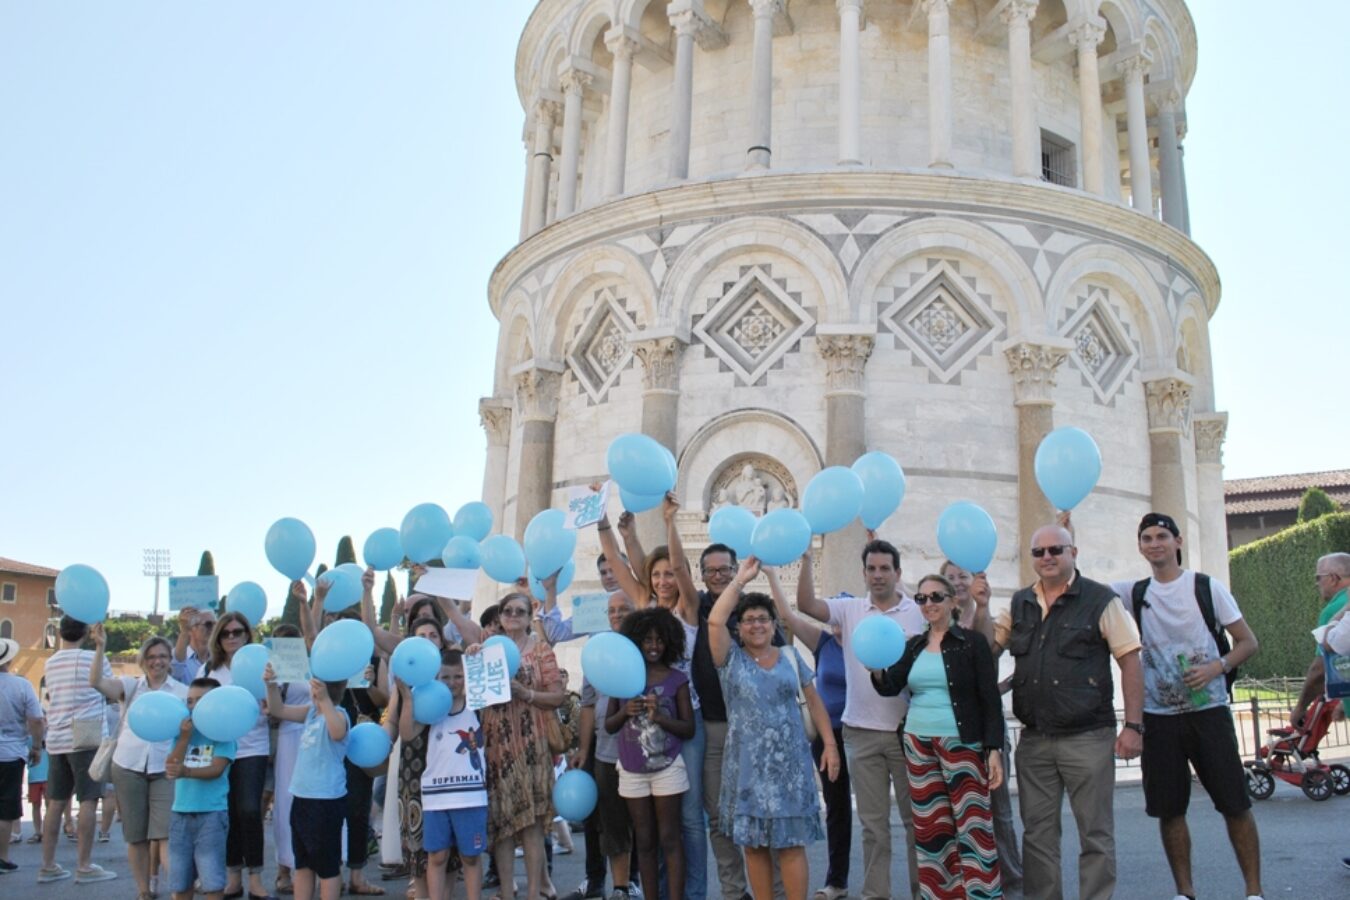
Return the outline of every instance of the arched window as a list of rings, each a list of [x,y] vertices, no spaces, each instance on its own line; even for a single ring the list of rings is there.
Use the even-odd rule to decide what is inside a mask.
[[[3,620],[0,620],[0,638],[8,639],[12,638],[13,626],[12,622],[7,619]]]

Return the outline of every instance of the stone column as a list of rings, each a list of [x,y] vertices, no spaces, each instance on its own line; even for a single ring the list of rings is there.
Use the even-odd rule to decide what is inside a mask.
[[[1184,446],[1191,436],[1191,381],[1177,373],[1145,382],[1149,430],[1151,471],[1151,494],[1153,510],[1173,516],[1184,529],[1187,516],[1187,473],[1185,463]]]
[[[605,42],[614,58],[611,84],[609,118],[606,150],[604,196],[615,197],[622,195],[624,190],[628,133],[630,93],[633,59],[639,47],[637,41],[618,30],[611,29],[606,35]]]
[[[953,117],[952,104],[951,55],[949,24],[949,9],[951,0],[923,0],[923,8],[928,18],[928,89],[929,111],[930,167],[951,169]]]
[[[534,169],[533,162],[533,147],[532,142],[527,140],[525,144],[525,168],[526,176],[522,199],[522,205],[519,229],[518,241],[524,241],[529,235],[530,205],[533,194]]]
[[[1192,550],[1199,548],[1199,562],[1192,556],[1192,568],[1203,566],[1203,570],[1229,584],[1228,549],[1222,459],[1222,447],[1226,434],[1227,414],[1222,412],[1198,413],[1193,420],[1195,441],[1197,490],[1199,510],[1200,530],[1198,543],[1192,538]]]
[[[482,495],[482,500],[490,509],[498,526],[503,522],[512,413],[510,401],[502,398],[484,397],[479,402],[480,422],[487,436],[485,468]]]
[[[1188,191],[1186,184],[1186,180],[1184,160],[1185,153],[1184,148],[1184,141],[1186,130],[1183,125],[1179,130],[1177,152],[1177,161],[1181,198],[1181,217],[1182,221],[1181,230],[1189,236],[1191,232],[1189,214]]]
[[[1030,22],[1036,12],[1037,0],[1010,0],[1000,14],[1008,28],[1011,93],[1013,175],[1020,178],[1041,178],[1040,142],[1035,113],[1030,34]]]
[[[826,423],[825,464],[848,466],[867,451],[865,424],[865,393],[864,370],[875,344],[875,334],[848,332],[829,333],[818,330],[816,341],[818,350],[826,365]],[[866,541],[865,530],[857,520],[846,528],[825,536],[819,571],[821,589],[830,595],[845,591],[859,596],[865,587],[858,555]]]
[[[1058,368],[1068,356],[1068,346],[1022,342],[1006,347],[1005,352],[1013,382],[1018,425],[1018,532],[1015,537],[1020,569],[1019,583],[1028,584],[1036,577],[1026,550],[1036,529],[1053,521],[1055,510],[1041,491],[1035,477],[1034,457],[1041,441],[1053,428],[1053,390],[1055,386]]]
[[[681,181],[688,178],[692,120],[693,59],[695,37],[701,25],[694,11],[687,9],[671,14],[670,19],[676,35],[676,40],[672,102],[672,118],[669,175],[672,180]]]
[[[582,105],[585,88],[592,82],[592,76],[579,70],[573,69],[564,73],[560,79],[564,97],[562,154],[560,167],[557,208],[557,218],[561,219],[575,212],[582,126]]]
[[[1153,197],[1150,156],[1144,86],[1144,80],[1151,63],[1150,56],[1142,53],[1120,62],[1117,67],[1124,77],[1126,100],[1127,125],[1132,203],[1134,209],[1151,215]]]
[[[775,17],[784,14],[782,0],[749,0],[753,13],[753,34],[751,140],[747,155],[747,168],[769,168],[771,157],[772,117],[772,43]]]
[[[553,133],[557,104],[547,100],[536,101],[534,112],[533,170],[530,179],[530,199],[527,231],[531,235],[543,228],[547,221],[550,172],[553,159]]]
[[[1169,90],[1157,95],[1157,123],[1161,188],[1162,218],[1164,222],[1180,230],[1184,223],[1184,202],[1181,178],[1179,145],[1176,114],[1180,101],[1179,93],[1174,90]]]
[[[839,156],[840,165],[861,165],[861,62],[860,35],[864,0],[837,0],[836,4],[840,18]]]
[[[634,353],[644,367],[643,384],[641,430],[678,455],[677,431],[679,399],[679,372],[681,357],[687,343],[675,335],[647,336],[639,333],[631,343]],[[658,510],[638,516],[639,534],[644,546],[649,549],[667,542],[663,521]]]
[[[520,420],[518,468],[514,530],[517,540],[522,539],[525,528],[534,515],[551,506],[553,476],[554,436],[562,367],[540,362],[527,362],[513,371],[515,383],[515,415]]]
[[[1105,30],[1099,19],[1080,23],[1068,33],[1069,42],[1077,49],[1081,131],[1082,183],[1084,190],[1099,195],[1103,193],[1102,114],[1097,48],[1104,37]]]

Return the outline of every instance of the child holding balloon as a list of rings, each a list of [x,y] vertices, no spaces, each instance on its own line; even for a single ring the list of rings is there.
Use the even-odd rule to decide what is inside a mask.
[[[236,753],[235,741],[216,742],[195,729],[192,716],[183,719],[177,741],[166,761],[166,775],[175,784],[169,835],[169,884],[173,900],[192,900],[195,880],[200,882],[200,890],[208,900],[222,900],[227,878],[225,845],[229,826],[228,807],[229,784],[228,773]],[[193,680],[188,687],[187,705],[193,711],[202,697],[221,685],[215,679],[202,677]]]

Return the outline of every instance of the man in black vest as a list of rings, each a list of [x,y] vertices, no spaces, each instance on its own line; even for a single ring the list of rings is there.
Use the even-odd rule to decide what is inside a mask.
[[[1114,755],[1129,759],[1141,754],[1143,690],[1138,629],[1111,588],[1083,577],[1076,569],[1077,552],[1071,533],[1057,524],[1036,530],[1030,548],[1039,581],[1015,593],[1010,606],[993,624],[991,641],[996,658],[1006,647],[1015,657],[1012,710],[1025,727],[1015,754],[1023,830],[1024,896],[1030,900],[1060,900],[1063,895],[1060,838],[1060,809],[1067,791],[1080,836],[1079,877],[1081,900],[1105,900],[1113,895],[1116,877],[1113,811]],[[1126,722],[1117,736],[1111,658],[1120,667]],[[977,627],[988,624],[987,612],[977,618]]]

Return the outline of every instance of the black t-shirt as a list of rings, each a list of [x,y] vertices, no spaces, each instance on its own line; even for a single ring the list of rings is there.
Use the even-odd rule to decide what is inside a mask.
[[[708,618],[717,598],[708,591],[699,591],[698,626],[691,663],[692,681],[699,698],[702,716],[705,721],[727,722],[726,709],[716,666],[712,659],[708,636]],[[739,644],[738,627],[740,617],[733,613],[728,622],[728,627],[734,640]],[[786,643],[779,625],[775,630],[772,642],[775,646],[782,646]]]

